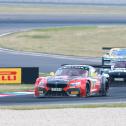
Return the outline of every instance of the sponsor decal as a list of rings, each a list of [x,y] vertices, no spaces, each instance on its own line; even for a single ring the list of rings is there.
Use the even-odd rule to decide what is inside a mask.
[[[0,84],[21,84],[21,68],[0,68]]]

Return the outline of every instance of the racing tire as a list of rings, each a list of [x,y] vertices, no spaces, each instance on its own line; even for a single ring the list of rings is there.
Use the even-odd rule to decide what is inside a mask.
[[[107,77],[102,77],[101,84],[101,88],[100,93],[99,91],[100,96],[107,96],[108,94],[109,87],[109,83],[107,79],[105,78]]]
[[[36,96],[34,93],[34,98],[40,98],[40,95]]]
[[[114,78],[110,77],[109,78],[109,83],[113,83],[114,82]]]
[[[102,66],[104,66],[104,57],[102,57]]]
[[[89,97],[90,95],[90,83],[88,81],[86,84],[86,97]]]

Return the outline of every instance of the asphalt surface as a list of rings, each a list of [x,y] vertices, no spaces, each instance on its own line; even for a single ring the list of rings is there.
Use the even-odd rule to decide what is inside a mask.
[[[99,64],[97,63],[101,64],[101,62],[100,58],[93,58],[79,57],[81,58],[77,57],[68,56],[54,55],[45,54],[37,53],[33,53],[21,52],[9,50],[0,49],[0,62],[1,60],[0,65],[2,67],[39,67],[39,71],[42,72],[50,72],[54,71],[62,65],[60,64],[93,64],[91,65],[95,64]],[[92,60],[93,59],[95,60]]]
[[[108,25],[116,25],[121,24],[125,25],[126,23],[126,16],[124,15],[118,16],[120,15],[73,15],[65,16],[67,15],[62,16],[58,15],[54,16],[44,15],[14,15],[0,15],[0,34],[3,34],[22,30],[26,30],[36,28],[41,28],[59,26],[65,26],[86,25],[95,25],[99,24]],[[70,64],[100,64],[101,62],[100,58],[95,58],[73,57],[64,56],[52,55],[35,53],[31,53],[21,52],[9,50],[0,49],[0,66],[3,67],[14,67],[33,66],[37,67],[36,66],[40,67],[40,71],[43,72],[47,72],[56,70],[60,65],[65,63]],[[108,97],[101,97],[81,98],[44,98],[38,99],[36,98],[32,95],[19,96],[13,97],[8,97],[0,98],[0,105],[23,104],[77,104],[77,103],[81,104],[94,103],[115,102],[126,102],[126,88],[124,87],[111,87],[110,94]]]
[[[96,103],[94,104],[101,103],[125,103],[126,101],[126,95],[125,90],[126,92],[126,87],[112,87],[110,88],[110,92],[107,97],[94,96],[86,98],[72,97],[51,97],[35,98],[33,94],[31,95],[26,95],[5,97],[1,97],[0,100],[0,104],[1,106],[8,105],[50,105],[59,104],[57,105],[64,104],[89,104]]]
[[[110,24],[125,24],[126,22],[126,15],[116,14],[85,14],[0,14],[0,23],[7,23],[11,24],[12,23],[16,24],[20,23],[20,24],[24,23],[28,23],[28,24],[32,23],[33,27],[37,22],[37,24],[40,23],[45,24],[43,23],[50,25],[48,24],[53,24],[58,25],[56,24],[69,25],[85,25],[83,24],[90,25],[91,25]]]

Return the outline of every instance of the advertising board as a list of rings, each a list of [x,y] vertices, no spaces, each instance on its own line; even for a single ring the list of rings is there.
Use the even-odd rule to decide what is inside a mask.
[[[22,72],[21,74],[21,68],[0,68],[0,84],[21,84],[22,79],[21,81]]]

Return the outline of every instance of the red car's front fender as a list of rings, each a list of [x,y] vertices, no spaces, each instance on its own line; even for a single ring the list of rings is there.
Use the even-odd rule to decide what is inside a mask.
[[[86,96],[86,85],[87,79],[82,79],[81,81],[80,94],[83,98],[84,97]]]

